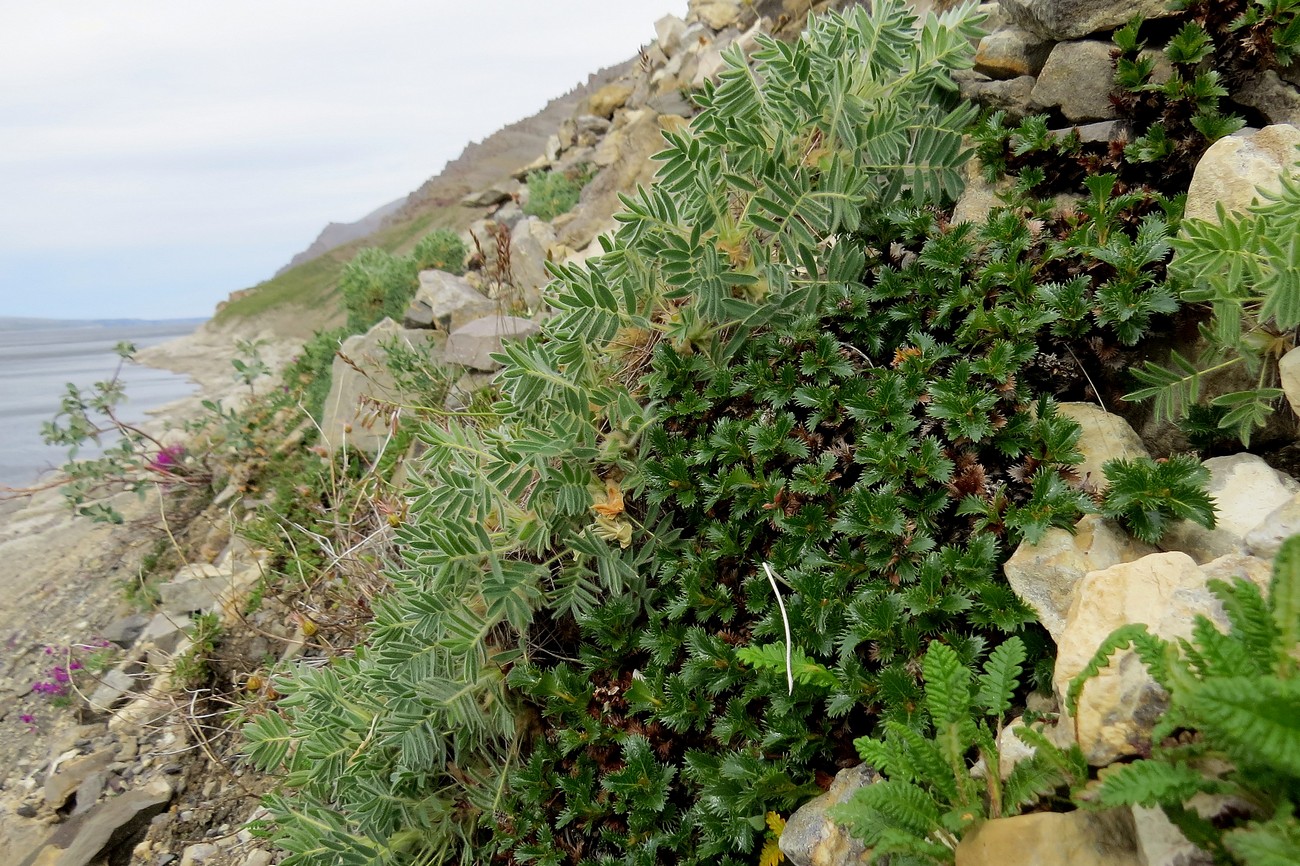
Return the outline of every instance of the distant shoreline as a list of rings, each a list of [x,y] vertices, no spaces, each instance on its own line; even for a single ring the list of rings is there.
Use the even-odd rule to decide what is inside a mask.
[[[117,319],[68,319],[0,316],[0,331],[21,331],[55,329],[104,328],[129,327],[150,327],[157,326],[171,328],[190,325],[197,327],[210,319],[210,316],[161,319],[121,318]]]

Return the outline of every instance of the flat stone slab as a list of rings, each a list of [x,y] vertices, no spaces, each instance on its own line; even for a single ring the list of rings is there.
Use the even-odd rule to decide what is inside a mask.
[[[143,787],[102,802],[82,814],[73,816],[58,827],[42,846],[20,861],[16,861],[16,866],[87,866],[108,849],[128,838],[154,816],[165,810],[173,795],[172,786],[160,778]]]
[[[458,329],[449,336],[444,351],[444,361],[449,364],[456,364],[472,369],[490,372],[500,369],[502,365],[490,356],[501,351],[503,339],[522,339],[540,332],[540,326],[532,320],[511,316],[491,316],[478,319]]]

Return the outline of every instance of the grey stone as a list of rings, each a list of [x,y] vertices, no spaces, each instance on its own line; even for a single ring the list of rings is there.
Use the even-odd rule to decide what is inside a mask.
[[[651,97],[647,102],[647,106],[660,115],[676,115],[687,117],[694,114],[695,106],[676,88]]]
[[[1039,74],[1051,50],[1051,41],[1018,27],[1010,27],[987,34],[979,43],[975,59],[975,70],[994,79],[1006,79],[1024,76],[1035,76]]]
[[[1272,124],[1300,124],[1300,95],[1295,86],[1283,80],[1276,71],[1269,69],[1257,69],[1245,78],[1233,96],[1239,103],[1256,109]]]
[[[1278,191],[1282,174],[1294,166],[1297,156],[1296,147],[1300,142],[1300,129],[1287,124],[1275,124],[1259,130],[1245,129],[1220,139],[1210,146],[1197,165],[1188,190],[1185,211],[1185,217],[1217,221],[1217,204],[1221,203],[1228,212],[1241,211],[1257,198],[1259,190]]]
[[[1136,16],[1146,20],[1169,16],[1176,13],[1169,9],[1166,0],[1002,0],[999,4],[1002,16],[1016,24],[1052,40],[1076,39],[1122,26]]]
[[[1289,350],[1280,360],[1278,366],[1279,370],[1280,384],[1285,394],[1288,403],[1294,414],[1300,417],[1300,347]]]
[[[57,770],[46,779],[44,787],[44,800],[51,809],[60,809],[72,795],[92,775],[108,767],[116,759],[113,752],[104,750],[73,758],[60,764]]]
[[[483,317],[463,326],[449,336],[444,351],[444,361],[449,364],[457,364],[471,369],[492,372],[500,368],[502,364],[491,358],[492,354],[500,352],[503,340],[524,338],[539,333],[540,329],[535,321],[511,316]]]
[[[845,827],[830,820],[826,813],[832,807],[845,802],[858,790],[878,780],[878,774],[864,763],[839,772],[826,792],[802,806],[789,817],[779,840],[780,849],[794,866],[847,866],[851,864],[866,864],[871,860],[870,854],[856,837],[852,836]]]
[[[467,322],[493,312],[495,308],[494,303],[472,288],[463,277],[436,270],[426,270],[419,273],[419,286],[404,316],[404,324],[409,328],[435,328],[449,332]]]
[[[272,862],[272,854],[264,850],[256,850],[248,854],[241,866],[269,866]]]
[[[166,653],[172,653],[194,624],[189,616],[181,614],[158,613],[153,616],[141,634],[139,644],[147,645]]]
[[[590,114],[578,116],[575,121],[576,127],[576,144],[581,147],[593,147],[611,130],[611,122],[605,117]]]
[[[958,84],[961,95],[965,98],[991,109],[1005,111],[1010,119],[1017,120],[1022,118],[1030,112],[1030,103],[1036,82],[1033,76],[1023,76],[1007,80],[992,80],[982,74],[969,70],[965,70],[953,76]]]
[[[137,677],[131,673],[129,668],[125,666],[120,666],[102,675],[97,687],[88,699],[91,708],[97,711],[105,712],[111,710],[122,702],[130,692],[134,690],[139,681]]]
[[[1075,122],[1106,120],[1115,117],[1115,109],[1109,99],[1113,84],[1113,71],[1110,59],[1111,45],[1107,41],[1087,40],[1078,42],[1062,42],[1053,48],[1037,79],[1031,98],[1032,106],[1046,109],[1057,105],[1068,120]]]
[[[405,330],[389,319],[384,319],[365,334],[346,339],[332,365],[330,391],[326,399],[321,426],[323,443],[333,452],[345,444],[368,453],[375,453],[388,442],[396,410],[383,404],[400,401],[402,397],[386,364],[388,346],[396,341],[430,358],[434,357],[443,333],[429,330]]]
[[[156,780],[148,785],[101,802],[86,812],[74,816],[59,826],[40,848],[33,851],[24,859],[16,862],[16,866],[88,866],[103,854],[130,837],[166,808],[172,797],[172,788],[166,781]]]
[[[510,247],[511,270],[513,287],[522,294],[526,305],[533,309],[540,303],[541,291],[552,279],[545,266],[551,257],[551,249],[556,243],[555,233],[550,224],[534,217],[530,217],[517,224],[511,234]]]
[[[213,843],[205,842],[188,846],[184,849],[180,862],[180,866],[202,866],[213,863],[224,854],[221,847]]]
[[[507,179],[482,190],[468,194],[460,200],[460,205],[468,207],[488,207],[508,201],[520,191],[521,185],[517,180]]]
[[[1215,501],[1216,524],[1213,530],[1188,521],[1179,521],[1171,526],[1158,543],[1162,549],[1186,552],[1198,562],[1204,563],[1229,553],[1241,553],[1248,549],[1247,536],[1300,491],[1300,485],[1290,477],[1273,469],[1259,456],[1244,453],[1206,460],[1203,465],[1210,471],[1209,492]]]
[[[119,619],[104,628],[99,635],[103,638],[123,648],[127,648],[134,644],[151,619],[150,614],[140,613],[125,618]]]
[[[1213,858],[1208,852],[1189,841],[1179,829],[1169,821],[1162,809],[1155,807],[1132,806],[1136,841],[1144,866],[1213,866]]]
[[[1065,138],[1074,132],[1078,133],[1080,140],[1085,143],[1108,142],[1129,137],[1126,126],[1122,121],[1112,120],[1079,125],[1060,129],[1050,130],[1049,134],[1056,138]]]
[[[998,194],[1008,191],[1014,184],[1010,178],[1005,177],[991,184],[985,179],[982,163],[977,157],[972,156],[967,162],[965,168],[965,185],[962,193],[955,205],[952,218],[954,224],[967,222],[985,225],[992,210],[1002,204]]]

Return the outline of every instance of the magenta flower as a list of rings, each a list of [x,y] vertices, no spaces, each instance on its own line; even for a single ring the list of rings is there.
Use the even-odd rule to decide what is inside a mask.
[[[180,466],[185,454],[184,445],[174,444],[161,449],[152,459],[149,464],[150,468],[156,471],[171,473]]]

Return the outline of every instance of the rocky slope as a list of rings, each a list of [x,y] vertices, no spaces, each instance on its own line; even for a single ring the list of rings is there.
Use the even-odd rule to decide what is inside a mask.
[[[242,828],[268,783],[233,760],[233,740],[217,699],[177,688],[171,677],[188,638],[176,627],[205,612],[220,618],[229,636],[213,660],[224,688],[244,688],[255,660],[323,657],[285,608],[271,604],[246,617],[239,602],[265,573],[263,557],[233,533],[249,507],[236,492],[162,525],[158,498],[123,504],[131,531],[105,530],[70,520],[49,492],[4,515],[0,554],[9,566],[0,589],[0,621],[10,654],[0,679],[0,761],[12,769],[0,787],[0,848],[21,864],[181,864],[185,866],[264,866],[277,858]],[[688,123],[691,108],[679,92],[717,75],[722,49],[735,43],[748,51],[759,28],[796,27],[808,3],[697,1],[693,21],[664,20],[645,57],[548,106],[547,112],[473,147],[410,197],[392,219],[415,218],[433,208],[455,209],[467,229],[502,241],[486,247],[475,271],[462,280],[427,277],[403,323],[386,322],[347,343],[334,371],[333,411],[323,424],[326,443],[381,447],[383,432],[364,442],[373,407],[359,408],[361,397],[383,398],[381,336],[400,338],[464,372],[463,392],[492,372],[501,339],[533,329],[548,261],[580,261],[610,224],[619,191],[650,180],[660,130]],[[1005,569],[1012,586],[1036,610],[1062,648],[1055,679],[1058,692],[1110,629],[1139,615],[1167,636],[1182,634],[1193,613],[1221,614],[1204,588],[1211,577],[1241,574],[1263,583],[1279,539],[1300,528],[1300,484],[1248,454],[1207,460],[1220,510],[1220,527],[1211,534],[1183,525],[1156,548],[1135,543],[1114,526],[1092,517],[1017,552]],[[1039,108],[1078,122],[1113,120],[1094,95],[1108,71],[1086,38],[1131,14],[1130,6],[1116,6],[1117,19],[1097,18],[1099,5],[1007,0],[1004,10],[986,3],[998,29],[980,44],[980,68],[962,83],[969,96],[1024,112]],[[1190,863],[1198,856],[1170,835],[1158,812],[1122,810],[1103,820],[1082,812],[991,822],[957,856],[965,863]],[[1161,698],[1137,665],[1128,664],[1086,695],[1075,719],[1062,717],[1055,735],[1080,743],[1095,764],[1103,765],[1140,751]],[[212,393],[234,397],[227,363],[235,337],[264,337],[263,354],[274,364],[293,354],[295,333],[270,316],[251,325],[217,326],[145,355],[150,362],[189,372]],[[845,772],[825,797],[792,816],[781,845],[792,864],[826,866],[862,862],[864,851],[824,817],[825,806],[875,777],[860,768]],[[101,637],[118,641],[112,664],[81,680],[93,707],[81,714],[55,712],[31,690],[58,663],[43,647],[94,642]],[[1232,201],[1231,194],[1277,178],[1279,158],[1267,161],[1244,133],[1205,159],[1200,201]],[[574,169],[582,164],[597,169],[576,210],[549,222],[522,215],[518,179],[526,168]],[[113,579],[135,574],[157,540],[170,533],[184,556],[165,585],[159,609],[135,620],[125,614]],[[1145,453],[1149,445],[1123,420],[1088,404],[1069,407],[1086,431],[1082,449],[1091,466],[1113,456]],[[990,191],[974,183],[959,208],[968,219],[980,219],[992,202]],[[1280,126],[1263,138],[1300,141],[1300,133]],[[522,301],[523,317],[502,317],[500,307]]]

